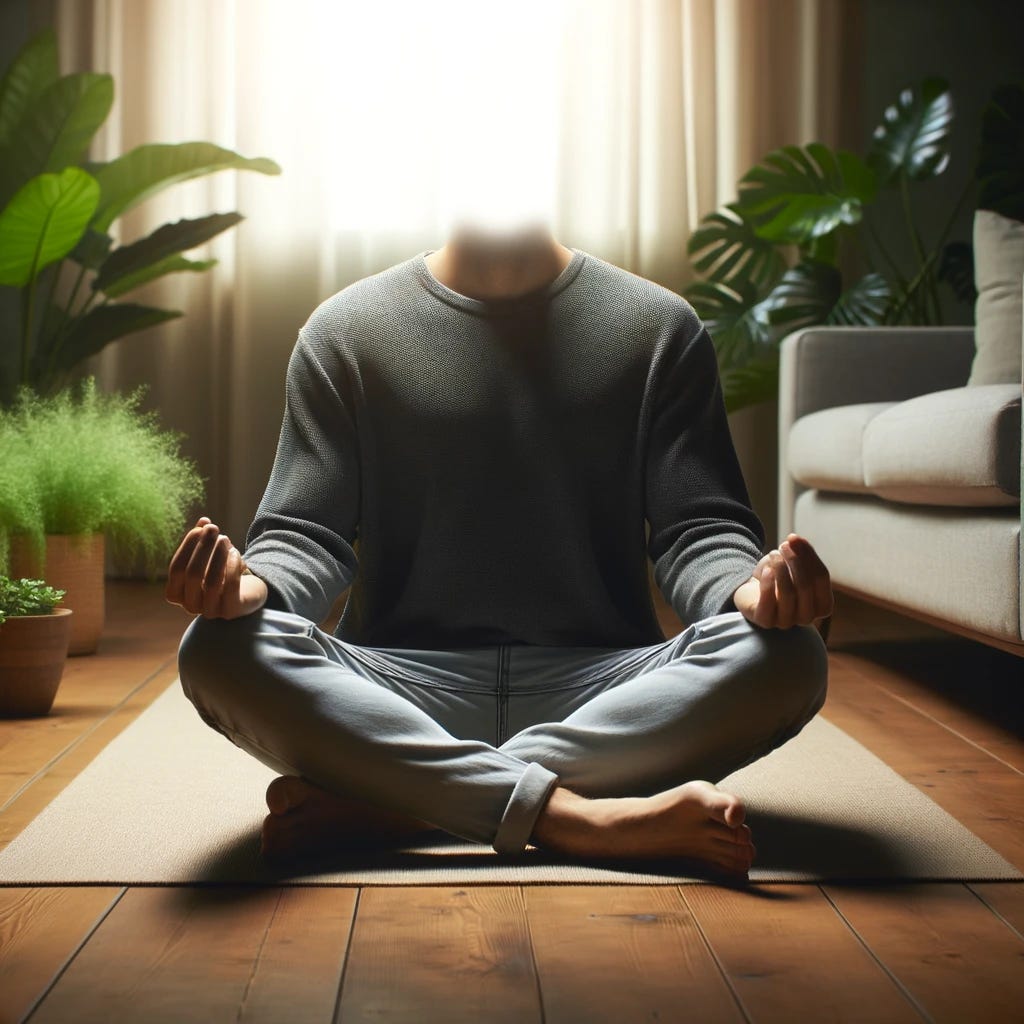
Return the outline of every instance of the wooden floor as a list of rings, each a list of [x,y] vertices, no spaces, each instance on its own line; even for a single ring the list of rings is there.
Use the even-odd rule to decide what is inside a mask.
[[[510,886],[446,888],[0,887],[0,1021],[149,1022],[456,1022],[811,1021],[1024,1021],[1024,885],[943,883],[876,886],[770,885],[740,891],[712,886]],[[832,630],[830,694],[824,713],[1018,866],[1024,865],[1024,661],[926,629],[908,640],[908,622],[841,599]],[[92,758],[176,678],[175,648],[188,618],[163,602],[161,584],[109,582],[107,628],[96,656],[70,658],[53,713],[43,720],[0,722],[0,847],[10,841]]]

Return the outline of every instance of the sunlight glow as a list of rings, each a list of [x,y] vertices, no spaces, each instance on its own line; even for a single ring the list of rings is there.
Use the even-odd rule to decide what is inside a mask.
[[[563,0],[517,0],[513,5],[478,0],[441,0],[429,4],[389,0],[292,4],[311,16],[275,20],[276,32],[301,32],[301,41],[285,48],[301,55],[303,86],[316,92],[310,104],[308,131],[331,132],[330,211],[324,211],[334,229],[400,229],[404,222],[422,222],[423,208],[440,209],[445,228],[461,217],[498,228],[552,213],[557,151],[555,121],[560,83],[559,57],[565,7]],[[314,124],[315,111],[329,110],[329,124]],[[283,41],[279,38],[264,43],[270,53]],[[303,109],[292,113],[302,123]]]

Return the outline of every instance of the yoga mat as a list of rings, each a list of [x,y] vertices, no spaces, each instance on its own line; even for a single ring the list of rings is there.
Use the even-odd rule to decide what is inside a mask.
[[[416,847],[349,854],[289,872],[269,867],[258,854],[259,826],[266,812],[263,793],[274,773],[202,722],[176,682],[88,765],[0,854],[0,884],[168,884],[245,883],[375,885],[450,885],[520,883],[602,883],[665,884],[708,880],[682,873],[679,862],[648,861],[572,863],[531,847],[518,857],[500,857],[487,845],[455,840],[443,832]],[[758,856],[749,878],[754,882],[809,882],[825,880],[978,880],[1021,879],[1024,875],[940,807],[842,731],[818,715],[794,740],[720,783],[745,799]]]

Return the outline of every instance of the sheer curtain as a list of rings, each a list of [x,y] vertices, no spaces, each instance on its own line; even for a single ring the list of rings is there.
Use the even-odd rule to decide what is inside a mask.
[[[128,241],[169,220],[238,208],[248,219],[206,247],[220,264],[207,274],[169,277],[136,294],[139,300],[186,311],[182,319],[112,345],[86,365],[108,389],[148,384],[147,401],[168,427],[188,434],[183,446],[208,480],[204,509],[240,544],[268,477],[281,420],[285,366],[298,329],[318,303],[348,283],[443,242],[449,210],[477,182],[485,199],[506,189],[549,208],[558,239],[677,290],[690,279],[685,240],[704,214],[734,197],[737,176],[772,147],[815,140],[858,146],[856,4],[851,0],[518,0],[513,4],[441,0],[429,5],[391,0],[52,0],[65,70],[90,68],[114,74],[117,99],[92,156],[105,160],[141,143],[205,140],[280,162],[281,177],[229,172],[175,187],[121,219],[119,231]],[[731,424],[756,507],[774,535],[774,406],[735,415]]]

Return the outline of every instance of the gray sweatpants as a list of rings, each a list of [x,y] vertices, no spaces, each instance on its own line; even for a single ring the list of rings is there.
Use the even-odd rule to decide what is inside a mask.
[[[795,735],[824,704],[828,658],[822,638],[811,625],[782,630],[757,628],[736,611],[696,621],[673,639],[641,648],[548,647],[509,645],[449,650],[373,649],[344,642],[297,614],[265,608],[234,620],[195,618],[185,630],[177,654],[182,687],[205,722],[265,764],[284,774],[300,775],[323,788],[418,818],[467,840],[490,843],[499,854],[523,851],[547,796],[556,784],[585,796],[648,795],[696,778],[716,781],[759,758]]]

